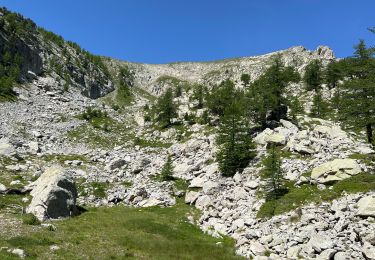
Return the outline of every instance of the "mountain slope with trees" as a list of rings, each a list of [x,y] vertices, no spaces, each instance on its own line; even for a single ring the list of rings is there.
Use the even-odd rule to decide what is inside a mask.
[[[87,258],[224,259],[250,258],[291,259],[372,259],[374,254],[375,153],[373,143],[375,89],[373,49],[360,40],[352,57],[336,60],[330,48],[321,46],[312,52],[300,46],[260,56],[201,63],[177,63],[157,65],[133,63],[92,55],[77,45],[41,28],[20,15],[1,9],[0,28],[0,258]],[[50,220],[57,214],[52,206],[64,206],[64,214],[73,216],[56,222]],[[48,182],[51,169],[60,181]],[[35,206],[42,196],[43,208]],[[50,210],[55,214],[40,214]]]

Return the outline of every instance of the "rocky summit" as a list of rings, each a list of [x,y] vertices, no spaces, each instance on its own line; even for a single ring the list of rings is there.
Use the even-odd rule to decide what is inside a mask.
[[[211,251],[219,253],[214,257],[203,254],[188,259],[260,259],[375,259],[375,153],[373,145],[368,142],[368,131],[342,119],[337,97],[343,90],[323,80],[313,88],[308,78],[311,64],[319,64],[322,73],[339,61],[329,47],[321,46],[312,51],[300,46],[259,56],[204,62],[186,62],[159,65],[135,63],[92,55],[77,45],[39,27],[29,20],[1,8],[0,13],[0,48],[4,64],[4,54],[23,57],[11,91],[0,93],[0,257],[55,259],[94,258],[90,250],[101,259],[116,258],[155,259],[137,248],[139,242],[145,252],[158,245],[156,240],[144,246],[138,234],[144,232],[150,237],[162,231],[161,241],[166,244],[179,239],[196,240]],[[272,97],[270,93],[259,103],[257,88],[272,89],[268,75],[289,75],[279,77],[275,105],[265,106]],[[237,109],[232,98],[248,97],[240,105],[246,115],[230,114]],[[337,80],[337,86],[344,86],[351,78],[345,76]],[[153,255],[157,259],[186,259],[172,254],[168,257]],[[130,237],[119,243],[119,236],[131,231]],[[194,247],[181,250],[176,246],[176,252],[195,251]],[[104,238],[99,235],[106,230],[114,230]],[[83,248],[90,237],[91,247]],[[229,132],[236,141],[228,140]],[[107,246],[113,251],[104,253]],[[238,157],[236,147],[242,152]],[[327,112],[322,110],[327,103]]]

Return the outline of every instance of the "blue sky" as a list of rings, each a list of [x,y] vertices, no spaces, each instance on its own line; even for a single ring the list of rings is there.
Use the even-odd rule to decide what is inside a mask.
[[[302,45],[309,49],[314,49],[319,45],[327,45],[334,49],[337,56],[344,57],[352,54],[352,46],[360,39],[364,39],[369,43],[375,43],[375,35],[368,32],[366,28],[375,26],[375,0],[369,0],[36,0],[32,1],[22,0],[0,0],[0,5],[29,17],[39,25],[79,44],[84,48],[95,54],[103,55],[125,60],[152,63],[163,63],[177,61],[206,61],[233,57],[257,55],[298,45]]]

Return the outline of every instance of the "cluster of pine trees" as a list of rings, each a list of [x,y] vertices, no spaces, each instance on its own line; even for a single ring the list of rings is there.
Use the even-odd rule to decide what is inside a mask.
[[[198,102],[198,108],[206,108],[206,123],[212,123],[212,117],[217,119],[218,127],[217,143],[219,147],[217,158],[222,175],[230,177],[243,170],[256,155],[255,148],[252,138],[253,134],[269,127],[275,127],[281,118],[297,122],[297,116],[304,113],[303,105],[298,97],[286,98],[283,94],[287,86],[292,83],[304,82],[305,90],[314,92],[311,116],[325,117],[328,112],[336,114],[335,118],[340,120],[348,125],[366,130],[368,142],[373,142],[373,130],[375,122],[375,61],[374,57],[375,49],[367,47],[364,41],[360,41],[355,47],[354,56],[337,61],[333,61],[324,67],[318,59],[307,65],[303,78],[293,67],[284,66],[281,57],[277,56],[270,67],[257,79],[252,82],[249,74],[243,74],[241,78],[243,89],[236,88],[234,82],[228,79],[210,89],[200,85],[195,88],[193,99]],[[281,195],[285,190],[282,174],[280,154],[277,147],[270,147],[268,156],[263,162],[265,167],[263,176],[268,180],[266,189],[270,197],[274,198]],[[166,128],[173,124],[172,119],[177,117],[177,106],[173,100],[175,96],[172,89],[168,89],[158,100],[155,108],[158,121]],[[330,90],[334,89],[336,94],[331,99],[323,98],[322,92],[324,85]]]
[[[374,142],[373,134],[375,121],[375,61],[374,57],[375,51],[374,47],[367,47],[364,41],[360,40],[358,44],[354,46],[354,55],[350,57],[337,61],[333,61],[324,69],[319,61],[315,61],[307,66],[304,80],[308,90],[314,90],[315,92],[311,114],[317,117],[325,117],[327,113],[334,113],[337,119],[345,123],[352,128],[362,129],[366,130],[367,140],[370,144]],[[321,93],[323,83],[329,88],[335,90],[335,96],[330,100],[325,100]],[[375,30],[371,29],[372,33]]]

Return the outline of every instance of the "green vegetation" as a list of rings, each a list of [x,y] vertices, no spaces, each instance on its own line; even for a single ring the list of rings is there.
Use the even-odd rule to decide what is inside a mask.
[[[105,198],[106,196],[106,191],[109,187],[109,183],[105,182],[92,182],[90,183],[93,189],[93,195],[98,198]]]
[[[184,180],[185,179],[174,178],[174,187],[178,190],[184,191],[188,190],[189,185],[188,181]]]
[[[156,101],[157,98],[145,90],[141,88],[137,87],[133,87],[133,93],[136,94],[137,94],[142,97],[147,99],[148,100],[152,102]]]
[[[41,223],[35,215],[31,214],[25,214],[22,216],[23,224],[30,225],[40,225]]]
[[[310,203],[320,204],[324,201],[330,201],[340,197],[343,192],[350,193],[366,192],[375,190],[375,174],[362,173],[334,184],[331,189],[319,190],[316,185],[305,184],[300,187],[296,187],[291,183],[287,184],[288,189],[288,193],[274,200],[268,200],[263,204],[257,214],[257,218],[269,218],[273,216],[285,213]]]
[[[247,107],[248,112],[252,119],[264,128],[267,126],[267,121],[271,121],[273,120],[277,121],[283,118],[286,118],[287,110],[287,100],[282,95],[287,85],[292,82],[300,82],[300,76],[293,67],[284,67],[279,56],[273,62],[270,68],[267,69],[266,72],[250,85],[246,94],[248,106]]]
[[[281,196],[287,192],[287,190],[284,184],[283,173],[281,167],[281,157],[278,151],[274,145],[269,150],[269,155],[265,158],[263,162],[264,168],[262,172],[262,177],[266,180],[266,184],[264,188],[267,195],[266,197],[268,201],[277,199]]]
[[[206,87],[200,84],[194,86],[193,97],[192,95],[193,100],[196,100],[198,104],[197,104],[196,108],[200,109],[204,107],[205,103],[205,96],[207,95],[207,91],[208,92]]]
[[[104,74],[107,78],[111,78],[111,75],[107,67],[100,56],[94,55],[82,48],[76,43],[67,40],[66,44],[73,48],[80,57],[81,59],[79,60],[80,66],[84,68],[85,69],[89,69],[89,63],[93,64],[95,68],[99,68]]]
[[[14,194],[10,194],[6,195],[0,195],[0,209],[9,208],[15,209],[16,211],[16,213],[22,213],[22,209],[27,206],[26,205],[22,200],[23,196]]]
[[[224,112],[227,107],[234,101],[232,100],[241,100],[243,95],[241,95],[241,92],[237,91],[234,84],[231,80],[226,80],[224,81],[218,85],[213,87],[210,94],[207,97],[207,106],[211,113],[215,115],[222,116],[224,115]]]
[[[241,81],[244,87],[249,87],[251,78],[249,74],[242,74],[240,80],[241,78]]]
[[[63,47],[65,43],[65,41],[63,37],[45,29],[39,26],[38,31],[46,41],[52,42],[58,46],[61,47]]]
[[[143,209],[122,207],[102,208],[91,208],[80,216],[52,223],[57,228],[54,232],[46,228],[39,228],[19,233],[19,236],[7,237],[6,233],[2,233],[3,237],[0,241],[0,247],[6,246],[16,248],[23,248],[31,259],[128,259],[158,259],[162,260],[173,259],[243,259],[234,254],[234,242],[228,238],[218,239],[202,233],[199,228],[187,221],[186,216],[191,215],[195,217],[198,212],[182,202],[169,208],[160,208],[156,207]],[[0,259],[11,259],[16,258],[1,250]],[[60,249],[53,251],[48,248],[52,245],[58,245]]]
[[[373,56],[375,52],[374,48],[368,48],[362,39],[355,47],[355,52],[354,57],[349,60],[350,67],[345,72],[346,77],[350,78],[350,80],[345,81],[341,87],[340,96],[341,94],[339,111],[342,120],[357,127],[366,129],[367,139],[369,143],[373,143],[373,133],[375,122],[375,62]]]
[[[112,148],[119,145],[138,145],[141,147],[152,147],[157,148],[161,147],[166,148],[170,147],[171,143],[158,140],[148,140],[137,136],[129,125],[133,124],[135,122],[120,122],[110,117],[105,113],[97,109],[88,109],[82,114],[78,115],[78,118],[87,121],[89,124],[84,124],[68,132],[68,137],[70,141],[87,143],[89,145],[96,148]],[[182,129],[182,126],[175,125],[176,129]],[[114,140],[113,136],[117,136]],[[183,130],[177,130],[180,132]]]
[[[131,90],[132,85],[133,87],[134,75],[127,66],[124,66],[120,68],[118,79],[118,86],[117,90],[116,97],[117,104],[121,106],[128,105],[133,99],[133,94]]]
[[[35,23],[31,20],[24,17],[20,14],[11,12],[9,11],[4,7],[0,7],[0,13],[1,11],[2,15],[0,18],[0,27],[4,28],[6,31],[10,32],[12,38],[16,36],[24,38],[27,38],[31,33],[35,32],[37,27]]]
[[[148,140],[138,137],[137,136],[134,140],[134,144],[137,145],[138,145],[141,147],[146,147],[163,148],[169,148],[172,144],[173,143],[164,142],[156,140]]]
[[[222,118],[217,138],[217,142],[219,146],[219,150],[217,154],[217,160],[219,164],[219,168],[223,176],[231,177],[235,175],[237,171],[242,172],[242,171],[256,155],[254,151],[255,146],[249,132],[249,123],[245,116],[240,103],[235,100],[231,100],[232,104],[224,110],[224,114]]]
[[[342,79],[342,72],[341,63],[336,61],[333,61],[328,64],[326,69],[325,72],[325,82],[328,86],[331,89],[337,87],[339,80]]]
[[[170,88],[166,90],[164,94],[160,96],[158,100],[154,109],[157,117],[158,122],[160,123],[163,128],[164,128],[168,127],[172,125],[172,119],[176,117],[177,117],[177,109],[176,105],[173,100],[173,92],[171,88]]]
[[[323,72],[322,65],[320,60],[315,60],[306,66],[305,70],[305,74],[303,79],[306,84],[307,91],[308,90],[319,90],[323,81]]]
[[[173,167],[171,157],[172,156],[168,155],[167,160],[164,165],[161,171],[160,175],[160,179],[163,181],[170,181],[174,180],[173,173]]]
[[[22,16],[18,14],[9,12],[4,8],[0,8],[0,12],[4,14],[0,17],[0,23],[9,34],[6,41],[3,41],[0,47],[0,101],[15,100],[16,94],[13,90],[13,86],[20,81],[21,74],[24,58],[21,53],[17,46],[18,37],[23,37],[29,33],[29,31],[35,30],[35,25],[30,19],[26,19]]]
[[[82,114],[77,117],[80,119],[88,121],[94,128],[96,128],[101,129],[107,132],[111,131],[110,130],[110,126],[112,119],[108,116],[107,112],[102,112],[101,110],[90,107],[88,107]]]
[[[134,140],[135,136],[133,132],[127,126],[124,122],[119,122],[109,117],[103,118],[96,118],[92,120],[88,121],[88,124],[83,124],[68,132],[67,135],[70,141],[75,142],[80,142],[85,143],[93,147],[98,148],[104,148],[108,149],[119,145],[123,145],[130,141]],[[117,136],[114,140],[113,136]]]
[[[288,116],[292,122],[296,123],[297,121],[297,117],[298,115],[302,115],[305,113],[303,105],[300,101],[300,97],[295,96],[288,98]]]
[[[315,117],[324,118],[326,117],[330,109],[329,104],[328,102],[323,99],[322,95],[320,90],[317,90],[313,98],[313,105],[311,111],[311,116]]]
[[[359,154],[355,153],[350,155],[349,158],[357,160],[361,160],[360,161],[368,166],[375,166],[375,155],[373,154]]]

